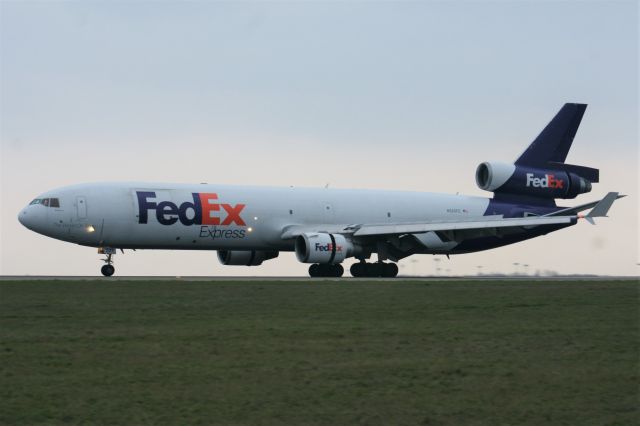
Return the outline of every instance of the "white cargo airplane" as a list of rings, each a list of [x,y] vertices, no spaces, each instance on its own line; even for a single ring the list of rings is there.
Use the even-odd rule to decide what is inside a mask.
[[[342,262],[351,256],[361,261],[352,265],[350,272],[355,277],[396,276],[399,270],[394,262],[414,254],[437,254],[448,255],[480,251],[518,242],[574,225],[581,216],[593,224],[593,217],[605,216],[618,194],[612,191],[601,200],[567,208],[555,206],[555,198],[572,198],[591,190],[591,183],[599,180],[599,170],[564,163],[586,108],[585,104],[565,104],[543,131],[513,164],[489,162],[480,164],[476,172],[477,185],[495,194],[492,198],[413,192],[365,190],[252,187],[202,184],[198,185],[153,183],[101,183],[74,185],[49,191],[37,197],[19,213],[18,219],[25,227],[49,237],[86,246],[97,247],[99,252],[107,255],[101,271],[106,277],[114,274],[113,257],[117,249],[217,250],[219,261],[225,265],[255,266],[277,257],[280,251],[295,251],[298,261],[311,264],[308,271],[311,276],[343,276]],[[378,263],[366,263],[373,253],[377,253]],[[578,213],[591,208],[586,217]]]

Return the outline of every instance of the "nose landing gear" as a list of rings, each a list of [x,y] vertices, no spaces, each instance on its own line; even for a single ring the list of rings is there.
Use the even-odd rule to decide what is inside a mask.
[[[112,256],[116,254],[116,249],[110,248],[99,248],[98,251],[99,254],[104,254],[107,256],[103,260],[106,264],[101,267],[101,272],[105,277],[109,277],[113,275],[115,271],[115,267],[112,265],[113,261]]]

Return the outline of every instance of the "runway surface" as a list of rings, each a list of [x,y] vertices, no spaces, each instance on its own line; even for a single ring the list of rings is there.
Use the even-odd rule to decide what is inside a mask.
[[[50,281],[54,280],[73,281],[164,281],[206,282],[213,281],[261,282],[268,281],[289,282],[308,281],[312,282],[333,281],[378,281],[383,282],[390,281],[606,281],[640,281],[640,277],[628,276],[601,276],[587,275],[583,276],[577,275],[547,276],[492,276],[488,275],[478,276],[399,276],[395,278],[355,278],[351,277],[331,278],[312,278],[305,276],[295,277],[287,276],[283,277],[271,276],[263,277],[253,276],[249,277],[241,276],[114,276],[110,277],[96,276],[27,276],[0,276],[0,281]]]

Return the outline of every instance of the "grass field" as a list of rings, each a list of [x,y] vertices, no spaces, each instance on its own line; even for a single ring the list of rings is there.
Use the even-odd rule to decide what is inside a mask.
[[[347,425],[351,424],[484,425],[630,425],[639,423],[639,288],[636,282],[349,282],[146,282],[98,281],[84,282],[42,281],[0,282],[0,423],[22,425],[57,424],[218,424]]]

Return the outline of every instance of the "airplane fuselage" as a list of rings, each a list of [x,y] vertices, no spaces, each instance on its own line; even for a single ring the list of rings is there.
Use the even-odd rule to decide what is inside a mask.
[[[197,184],[100,183],[69,186],[46,192],[36,199],[57,199],[58,208],[40,203],[28,205],[19,215],[20,221],[29,228],[44,235],[61,240],[88,246],[136,249],[217,250],[267,250],[294,251],[294,240],[281,238],[288,227],[314,226],[319,230],[331,230],[342,225],[406,223],[465,220],[486,215],[492,200],[487,198],[422,192],[282,187],[261,187]],[[505,214],[504,209],[500,208],[498,213]]]

